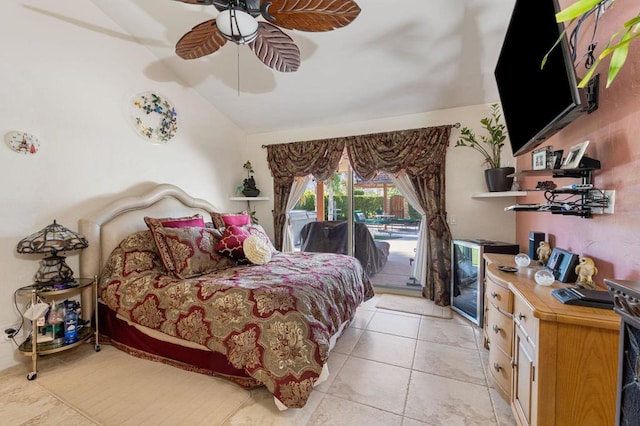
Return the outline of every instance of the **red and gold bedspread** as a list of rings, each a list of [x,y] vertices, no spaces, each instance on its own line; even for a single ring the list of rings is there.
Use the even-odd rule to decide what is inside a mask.
[[[168,274],[143,250],[114,252],[100,281],[100,298],[109,308],[127,320],[178,338],[204,345],[211,350],[225,354],[231,364],[266,386],[269,391],[287,407],[301,407],[305,405],[313,386],[327,360],[330,340],[343,323],[353,320],[358,304],[373,296],[373,289],[358,260],[345,255],[318,253],[276,253],[268,264],[235,266],[191,279],[178,279]],[[151,269],[139,265],[153,263]]]

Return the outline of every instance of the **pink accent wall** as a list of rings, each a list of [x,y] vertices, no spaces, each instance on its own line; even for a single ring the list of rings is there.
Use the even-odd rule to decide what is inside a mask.
[[[608,59],[599,66],[600,78],[600,91],[599,110],[581,117],[543,144],[566,152],[571,147],[586,140],[591,141],[585,155],[601,161],[601,169],[594,173],[594,186],[600,189],[616,190],[614,215],[595,215],[589,219],[572,216],[564,216],[543,212],[516,212],[516,241],[524,251],[528,250],[529,231],[544,232],[553,247],[559,247],[574,253],[593,258],[599,271],[593,280],[603,287],[605,278],[640,280],[640,43],[637,39],[631,46],[627,62],[609,89],[605,88],[608,64]],[[601,18],[596,39],[598,43],[597,55],[607,43],[610,35],[626,21],[640,12],[637,2],[616,2]],[[554,179],[550,176],[529,176],[524,179],[520,176],[521,188],[532,189],[541,180],[553,180],[559,186],[576,183],[580,180],[566,178]],[[542,192],[529,192],[527,196],[517,198],[519,203],[545,202]],[[531,152],[517,157],[517,170],[531,169]],[[591,20],[584,24],[579,36],[579,46],[591,38],[592,24]],[[579,78],[586,73],[583,61],[576,65]],[[578,47],[578,59],[584,51],[584,47]],[[565,6],[568,1],[561,1]]]

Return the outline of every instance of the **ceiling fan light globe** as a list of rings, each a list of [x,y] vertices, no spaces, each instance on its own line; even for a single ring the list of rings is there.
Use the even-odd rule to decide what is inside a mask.
[[[258,22],[249,14],[243,11],[236,9],[228,9],[219,13],[216,19],[216,26],[225,38],[238,44],[246,44],[252,42],[257,37],[258,27]]]

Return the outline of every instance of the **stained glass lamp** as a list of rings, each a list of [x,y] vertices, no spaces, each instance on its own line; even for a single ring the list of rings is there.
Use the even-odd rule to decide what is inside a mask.
[[[58,225],[54,219],[53,223],[19,241],[17,248],[17,253],[29,254],[33,253],[38,254],[48,254],[49,256],[41,260],[40,267],[35,276],[35,285],[40,287],[50,285],[67,283],[73,281],[73,272],[69,266],[65,263],[65,257],[58,253],[82,249],[88,247],[88,242],[85,237],[59,224]]]

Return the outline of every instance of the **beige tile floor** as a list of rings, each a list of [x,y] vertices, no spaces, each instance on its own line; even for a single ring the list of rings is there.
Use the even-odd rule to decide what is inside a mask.
[[[438,425],[516,425],[508,406],[491,386],[487,378],[488,352],[483,348],[481,330],[455,314],[453,319],[443,319],[385,310],[376,308],[377,297],[361,305],[352,325],[338,341],[329,358],[330,379],[318,386],[305,407],[278,412],[273,406],[271,395],[263,389],[247,391],[246,399],[239,408],[229,412],[222,425],[397,425],[401,426]],[[43,386],[27,386],[39,381],[28,382],[25,378],[25,369],[13,367],[0,373],[0,425],[101,424],[49,392]],[[103,350],[117,350],[107,345]]]

